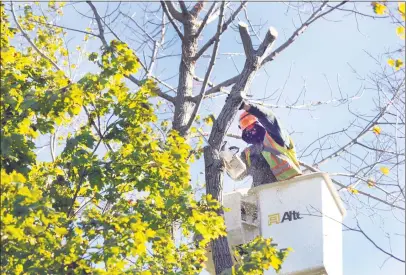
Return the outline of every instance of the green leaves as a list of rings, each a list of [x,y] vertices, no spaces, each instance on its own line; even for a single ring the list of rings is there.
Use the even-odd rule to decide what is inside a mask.
[[[79,132],[79,134],[75,136],[75,138],[68,140],[68,143],[66,149],[79,145],[83,145],[85,147],[89,149],[93,149],[95,141],[96,141],[95,137],[89,129],[84,128],[83,130]]]
[[[8,172],[17,171],[25,174],[28,170],[28,165],[34,164],[36,156],[34,152],[32,151],[34,147],[34,143],[30,140],[24,138],[24,136],[16,133],[7,134],[2,131],[1,134],[1,148],[2,168]]]
[[[103,186],[103,176],[101,168],[97,166],[95,166],[91,168],[88,173],[88,180],[92,188],[94,188],[96,185],[98,188],[98,190],[101,190]]]
[[[258,237],[249,243],[241,245],[236,248],[235,253],[236,257],[240,259],[238,265],[234,266],[231,274],[250,274],[254,275],[259,274],[263,274],[263,270],[266,270],[272,268],[277,272],[281,270],[283,261],[292,250],[291,248],[283,249],[277,249],[275,244],[273,244],[271,238],[266,239],[262,237]]]
[[[125,76],[136,73],[139,67],[138,58],[126,44],[113,40],[106,50],[89,54],[89,60],[102,64],[99,72],[88,72],[75,84],[61,71],[56,71],[49,61],[30,48],[14,48],[14,31],[10,30],[3,4],[1,4],[1,35],[2,57],[0,61],[2,70],[1,111],[5,115],[1,122],[1,226],[5,229],[2,233],[1,267],[5,274],[124,274],[168,274],[172,273],[197,274],[203,269],[207,243],[225,234],[224,220],[216,213],[221,206],[208,195],[196,201],[191,187],[188,160],[192,149],[176,131],[168,131],[165,139],[152,126],[158,119],[150,102],[157,85],[150,79],[144,80],[138,90],[131,90],[125,83]],[[38,14],[34,7],[28,7],[21,21],[22,27],[29,32],[36,46],[54,62],[65,62],[69,52],[64,46],[61,30],[34,24],[31,21],[48,22],[47,17]],[[50,134],[57,134],[59,144],[54,152],[54,162],[44,162],[36,159],[34,139],[49,138]],[[50,3],[50,15],[61,14],[62,3]],[[201,234],[199,243],[190,242],[190,237]],[[69,134],[64,135],[56,129],[62,129]]]
[[[102,63],[104,72],[109,76],[115,74],[128,75],[136,72],[140,66],[138,59],[133,52],[126,44],[116,40],[112,40],[109,47],[105,51],[102,55]],[[92,59],[90,60],[95,60],[97,56],[93,55],[88,57]]]
[[[93,52],[88,56],[90,57],[88,57],[90,61],[96,61],[96,60],[98,57],[98,53],[94,52]]]

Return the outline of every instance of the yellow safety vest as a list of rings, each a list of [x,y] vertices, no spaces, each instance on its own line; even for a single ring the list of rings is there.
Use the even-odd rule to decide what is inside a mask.
[[[302,173],[299,167],[299,163],[296,157],[296,153],[294,148],[294,144],[289,136],[290,146],[291,150],[277,144],[268,133],[266,133],[263,144],[264,147],[261,153],[266,160],[273,174],[278,181],[286,180],[302,174]],[[251,166],[250,153],[249,147],[245,149],[245,154],[248,166]]]

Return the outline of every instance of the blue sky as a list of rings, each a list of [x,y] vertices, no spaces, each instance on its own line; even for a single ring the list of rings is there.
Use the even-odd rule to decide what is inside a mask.
[[[287,49],[273,61],[259,71],[249,92],[256,98],[261,98],[284,86],[285,91],[281,97],[279,104],[284,105],[294,102],[306,83],[306,96],[303,102],[331,100],[331,92],[334,97],[339,97],[338,82],[343,94],[350,96],[355,95],[363,83],[355,76],[349,64],[364,76],[369,72],[379,69],[377,65],[365,51],[375,56],[385,52],[388,48],[395,49],[401,42],[396,35],[394,26],[387,20],[358,17],[358,27],[353,15],[343,17],[343,12],[337,12],[327,18],[341,22],[326,21],[322,19],[316,22]],[[321,135],[347,126],[351,118],[346,105],[333,108],[329,104],[312,111],[279,109],[274,110],[284,125],[290,132],[294,131],[293,138],[298,149],[303,148]],[[405,265],[390,259],[380,268],[387,257],[358,233],[346,231],[343,235],[344,249],[344,274],[354,275],[405,274]],[[279,36],[273,47],[278,47],[295,29],[292,22],[299,24],[297,15],[291,11],[286,14],[287,6],[282,3],[248,3],[248,15],[254,25],[264,21],[266,27],[273,26],[278,30]],[[234,56],[235,67],[231,58],[222,57],[216,64],[211,80],[216,83],[238,74],[236,67],[241,70],[244,62],[244,56]],[[219,52],[243,52],[238,32],[231,29],[222,37]],[[74,28],[85,29],[90,20],[79,15],[72,8],[66,8],[64,19],[57,23]],[[156,70],[163,78],[176,75],[179,62],[179,57],[162,59]],[[376,239],[379,245],[389,249],[388,242],[378,227],[362,218],[365,229],[370,236]],[[201,114],[218,113],[226,97],[205,100]],[[352,107],[369,113],[372,107],[372,95],[365,91],[363,98],[352,103]],[[405,258],[404,236],[392,238],[392,252],[401,258]],[[225,192],[250,186],[250,179],[237,183],[226,177],[224,188]],[[389,214],[384,216],[385,228],[404,234],[404,225],[392,222],[393,217]],[[197,161],[192,167],[192,179],[199,178],[201,183],[205,179],[201,173],[204,169],[202,161]],[[327,164],[322,168],[337,172],[342,171],[340,164],[335,161]],[[208,57],[198,63],[197,72],[201,78],[209,61]],[[82,44],[82,35],[75,35],[70,43],[74,57],[76,45]],[[138,20],[143,16],[135,3],[124,5],[138,14],[134,17]],[[78,69],[77,75],[94,69],[84,62]],[[212,23],[204,34],[204,40],[211,36],[216,27],[216,23]],[[86,50],[95,50],[100,46],[99,41],[87,42]],[[357,5],[361,11],[371,12],[370,3],[361,3]],[[76,4],[77,9],[85,13],[89,10],[87,4]],[[231,144],[244,148],[245,144],[239,140],[228,139]],[[102,12],[107,5],[103,3],[97,3],[96,7]],[[229,132],[239,133],[236,121]],[[45,151],[38,156],[42,159],[48,159],[49,155]],[[177,76],[167,82],[176,86]],[[351,223],[352,216],[350,213],[345,221]],[[168,36],[174,35],[173,29],[168,29]],[[240,13],[239,19],[245,22],[245,17]],[[179,50],[179,42],[177,42],[173,50]],[[268,103],[276,104],[276,98]],[[265,29],[258,34],[263,37]],[[337,141],[344,144],[345,138]],[[326,80],[330,82],[332,93]],[[254,43],[259,43],[254,38]]]

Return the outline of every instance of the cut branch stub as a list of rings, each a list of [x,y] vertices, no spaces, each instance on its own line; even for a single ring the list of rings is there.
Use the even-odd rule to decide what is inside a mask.
[[[248,60],[254,57],[254,51],[251,38],[248,31],[248,26],[247,24],[243,22],[239,22],[239,30],[245,53],[245,54]]]
[[[267,32],[265,37],[261,44],[258,48],[256,52],[257,56],[261,57],[265,57],[267,49],[269,49],[272,44],[276,39],[278,37],[278,33],[275,28],[271,27],[270,27]]]
[[[203,2],[205,1],[198,1],[194,6],[190,12],[195,18],[198,14],[203,8],[205,3]],[[214,7],[214,4],[213,5]]]

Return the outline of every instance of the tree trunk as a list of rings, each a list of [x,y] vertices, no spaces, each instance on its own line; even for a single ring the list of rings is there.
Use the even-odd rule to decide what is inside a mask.
[[[250,84],[258,67],[259,58],[247,58],[244,68],[237,82],[233,87],[224,107],[218,117],[215,121],[209,138],[209,146],[204,148],[205,169],[206,189],[206,193],[210,194],[222,204],[223,176],[223,163],[219,156],[220,149],[227,131],[231,124],[242,102],[242,94]],[[226,237],[222,237],[215,240],[211,243],[212,249],[213,260],[215,268],[216,274],[219,274],[227,268],[231,268],[233,264],[232,259],[231,252],[229,249],[228,242]],[[222,209],[219,214],[223,215]]]
[[[193,95],[193,79],[195,72],[195,67],[196,63],[193,58],[197,51],[198,44],[195,36],[197,28],[194,18],[190,16],[184,23],[184,38],[182,44],[182,54],[179,69],[179,76],[178,85],[173,122],[173,129],[178,131],[183,137],[188,133],[187,124],[194,108],[194,103],[190,100]]]
[[[206,183],[211,182],[215,184],[206,184],[206,193],[211,195],[215,198],[222,204],[222,197],[223,170],[223,165],[218,155],[218,151],[213,150],[209,147],[204,147],[204,156],[206,167]],[[212,254],[213,261],[215,266],[216,274],[220,273],[224,270],[232,266],[232,259],[231,254],[229,250],[227,238],[225,237],[221,237],[211,242]],[[223,215],[223,211],[221,208],[217,211],[219,215]]]

